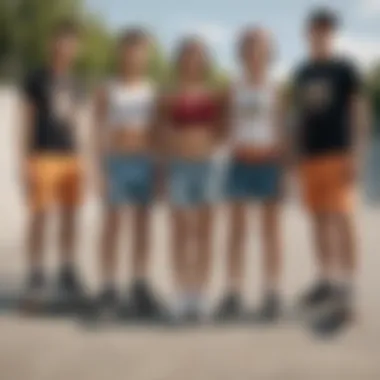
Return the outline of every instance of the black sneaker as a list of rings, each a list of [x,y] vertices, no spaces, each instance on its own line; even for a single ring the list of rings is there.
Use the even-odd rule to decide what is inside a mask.
[[[334,287],[327,282],[319,282],[309,291],[301,298],[301,305],[306,308],[316,307],[332,299],[335,295]]]
[[[39,272],[32,272],[29,276],[26,281],[25,289],[24,293],[21,298],[21,306],[22,310],[29,312],[34,312],[41,308],[44,301],[46,297],[46,281],[43,273]]]
[[[334,308],[330,309],[327,313],[320,317],[313,325],[313,331],[319,335],[324,336],[332,336],[338,334],[354,320],[354,314],[351,306],[347,304],[343,304],[339,305],[337,304]]]
[[[58,291],[60,295],[74,299],[82,299],[84,296],[84,289],[82,284],[74,270],[70,268],[71,269],[63,269],[59,275],[58,282]]]
[[[140,281],[133,283],[130,294],[130,312],[133,317],[140,319],[161,319],[163,315],[163,311],[162,306],[147,283]]]
[[[111,318],[116,316],[118,309],[119,301],[117,293],[115,289],[111,287],[104,289],[100,294],[97,300],[96,305],[96,311],[97,317],[102,318],[107,318],[105,319]]]
[[[27,280],[27,289],[34,290],[39,290],[45,287],[46,283],[43,273],[39,272],[32,272]]]
[[[271,294],[266,296],[262,305],[260,309],[257,314],[257,320],[264,323],[268,323],[277,321],[280,318],[281,314],[281,304],[280,299],[277,295],[273,294]]]
[[[56,293],[49,303],[49,312],[55,315],[70,313],[74,312],[77,313],[85,313],[89,307],[90,309],[90,304],[86,297],[83,285],[78,276],[72,268],[65,268],[59,274]]]
[[[242,312],[242,305],[240,297],[236,293],[231,293],[223,298],[220,304],[216,309],[215,318],[220,321],[226,321],[233,320],[241,316]]]

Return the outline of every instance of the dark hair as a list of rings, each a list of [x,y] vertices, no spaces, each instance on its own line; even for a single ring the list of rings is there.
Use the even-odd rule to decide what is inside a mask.
[[[53,30],[53,36],[54,38],[58,38],[70,36],[78,37],[81,33],[81,29],[79,25],[75,21],[66,19],[68,20],[63,20],[56,24]]]
[[[265,31],[259,27],[255,26],[251,27],[246,27],[240,35],[238,42],[237,54],[240,59],[244,59],[245,53],[247,48],[250,43],[255,44],[257,39],[259,38],[259,34]],[[270,45],[268,49],[269,57],[271,61],[275,59],[276,54],[276,50],[273,42],[271,40],[269,41]]]
[[[151,40],[150,34],[144,29],[139,27],[135,27],[137,28],[129,28],[123,31],[120,35],[118,41],[119,46],[130,46],[142,44],[148,44]]]
[[[212,59],[210,51],[206,44],[203,40],[196,36],[187,36],[182,39],[177,46],[174,56],[174,66],[177,72],[179,71],[179,67],[185,55],[192,51],[197,50],[201,53],[203,60],[205,75],[206,76],[208,75],[211,69],[212,65]]]
[[[307,26],[309,29],[314,28],[321,27],[334,30],[338,28],[340,23],[339,17],[337,13],[332,10],[328,8],[319,8],[312,11],[308,17],[307,22]]]

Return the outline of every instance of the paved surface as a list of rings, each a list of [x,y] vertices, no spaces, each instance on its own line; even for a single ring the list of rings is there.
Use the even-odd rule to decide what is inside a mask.
[[[378,293],[380,286],[379,270],[380,266],[380,208],[360,206],[358,216],[361,240],[362,262],[358,284],[358,297],[361,313],[358,324],[334,339],[325,341],[313,336],[298,322],[288,321],[268,329],[251,326],[209,327],[169,330],[157,327],[112,327],[95,330],[85,328],[74,320],[30,320],[14,315],[0,315],[0,380],[95,380],[111,379],[146,380],[376,380],[380,378],[380,300]],[[15,145],[16,115],[14,108],[15,101],[10,94],[0,90],[0,168],[2,175],[0,205],[1,214],[0,245],[0,275],[14,277],[23,272],[22,243],[25,214],[16,174]],[[284,214],[284,250],[285,266],[284,283],[287,303],[291,305],[295,296],[313,276],[312,252],[309,246],[309,225],[301,209],[295,205],[287,205]],[[160,205],[154,212],[152,247],[153,256],[151,270],[152,279],[163,296],[170,297],[172,287],[167,249],[166,209]],[[82,213],[80,252],[81,268],[90,284],[96,287],[96,249],[98,241],[98,210],[96,199],[90,195]],[[260,282],[260,270],[259,243],[256,238],[257,224],[253,218],[252,233],[247,244],[246,304],[254,304],[258,301]],[[210,289],[210,302],[214,302],[222,290],[224,261],[225,233],[228,223],[223,207],[218,210],[215,237],[215,262]],[[121,239],[121,249],[120,282],[129,277],[128,264],[128,225]],[[56,263],[54,249],[49,250],[49,266],[54,270]],[[48,246],[55,231],[53,222]]]

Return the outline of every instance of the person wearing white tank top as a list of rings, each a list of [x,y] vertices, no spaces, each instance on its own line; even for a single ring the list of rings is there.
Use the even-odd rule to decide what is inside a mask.
[[[273,321],[280,316],[280,298],[278,289],[281,270],[280,259],[281,243],[279,239],[279,213],[282,182],[282,140],[279,126],[280,103],[277,88],[269,79],[270,62],[272,58],[272,43],[266,31],[259,28],[250,28],[243,32],[239,45],[239,52],[243,75],[231,87],[228,95],[229,107],[228,145],[231,157],[226,177],[226,191],[230,204],[229,212],[231,224],[228,246],[228,277],[227,292],[216,311],[216,317],[222,319],[237,318],[243,311],[241,295],[243,279],[243,249],[245,238],[245,222],[248,209],[253,202],[259,202],[262,215],[263,265],[265,288],[263,303],[257,315],[265,321]]]
[[[148,79],[148,67],[151,48],[149,39],[146,33],[139,29],[132,29],[123,34],[119,43],[119,75],[110,81],[98,92],[95,107],[96,145],[98,163],[97,167],[101,196],[104,201],[104,218],[100,257],[103,285],[98,304],[99,314],[118,311],[118,315],[134,316],[138,318],[155,318],[161,313],[161,308],[148,283],[149,250],[149,223],[151,204],[153,200],[155,187],[154,142],[153,134],[156,94],[154,86]],[[131,222],[133,226],[132,261],[133,265],[132,274],[132,287],[127,289],[127,295],[120,302],[115,284],[117,258],[116,253],[117,234],[124,205],[132,206],[133,216]]]

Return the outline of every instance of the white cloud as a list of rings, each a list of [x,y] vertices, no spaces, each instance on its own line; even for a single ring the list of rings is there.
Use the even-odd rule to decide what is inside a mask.
[[[367,70],[376,63],[380,61],[380,40],[374,39],[370,37],[366,36],[362,36],[352,35],[343,34],[338,37],[336,43],[337,50],[341,53],[348,56],[353,59],[359,64],[362,69]]]

